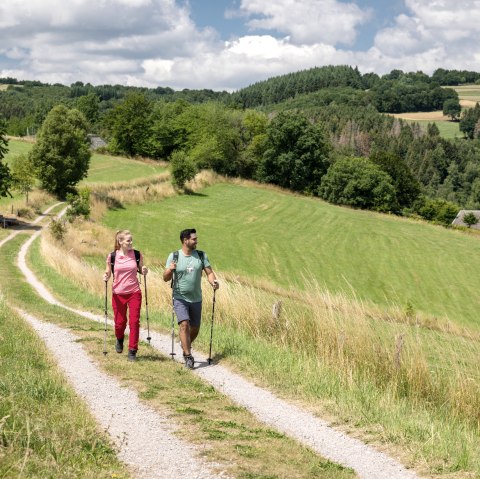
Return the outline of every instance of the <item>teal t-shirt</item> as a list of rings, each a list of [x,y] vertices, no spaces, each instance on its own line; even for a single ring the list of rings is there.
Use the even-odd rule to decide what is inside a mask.
[[[193,303],[202,301],[201,279],[203,268],[202,263],[196,250],[192,250],[192,255],[186,256],[180,248],[177,264],[173,289],[173,298],[180,299]],[[166,262],[167,269],[173,261],[173,253],[170,253]],[[204,267],[210,267],[210,263],[206,254],[204,251]]]

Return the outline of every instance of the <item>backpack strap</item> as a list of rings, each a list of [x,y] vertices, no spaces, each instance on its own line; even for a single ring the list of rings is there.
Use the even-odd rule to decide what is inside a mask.
[[[173,255],[172,263],[173,262],[177,264],[178,264],[179,252],[180,251],[176,250],[172,253]],[[174,278],[175,276],[175,271],[172,275],[171,284],[171,288],[173,289]]]
[[[114,268],[116,253],[116,251],[114,251],[110,253],[110,263],[111,267],[112,275],[114,275]],[[137,272],[140,273],[140,267],[139,269],[140,259],[140,251],[136,250],[134,250],[134,253],[137,266]]]
[[[140,273],[140,266],[139,268],[140,260],[140,251],[136,250],[134,250],[134,253],[137,266],[137,272]]]
[[[201,260],[202,266],[202,272],[205,268],[204,257],[205,257],[204,252],[200,250],[197,250],[198,255],[200,260]]]
[[[110,261],[112,276],[114,275],[114,267],[115,261],[116,251],[114,251],[110,253]]]

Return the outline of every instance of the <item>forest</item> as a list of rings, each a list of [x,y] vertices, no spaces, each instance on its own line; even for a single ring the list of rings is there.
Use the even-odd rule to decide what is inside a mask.
[[[38,133],[53,107],[59,106],[80,111],[85,121],[85,131],[102,136],[108,142],[107,153],[170,161],[174,180],[180,188],[200,168],[209,168],[223,175],[240,177],[273,184],[304,194],[322,197],[329,202],[401,215],[418,215],[429,220],[449,225],[459,209],[480,209],[480,106],[463,110],[458,119],[464,139],[443,139],[434,123],[423,129],[418,124],[395,118],[390,113],[443,110],[446,104],[460,107],[457,92],[448,86],[480,83],[480,73],[439,69],[429,76],[421,72],[405,73],[396,69],[382,76],[373,73],[361,74],[358,69],[348,66],[326,66],[288,74],[257,83],[232,93],[207,90],[174,90],[168,87],[144,88],[110,85],[95,86],[78,82],[69,86],[6,78],[0,79],[0,111],[6,135],[23,136]]]

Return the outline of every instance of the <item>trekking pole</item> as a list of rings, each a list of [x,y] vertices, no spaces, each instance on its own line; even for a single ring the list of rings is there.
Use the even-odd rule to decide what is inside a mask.
[[[107,281],[105,281],[105,310],[104,308],[105,318],[104,337],[104,348],[103,353],[105,357],[107,354],[107,307]]]
[[[177,354],[174,351],[175,330],[174,321],[174,314],[175,316],[174,309],[174,290],[173,286],[174,286],[175,275],[175,271],[173,272],[172,273],[172,281],[171,285],[172,289],[172,312],[171,333],[171,345],[172,349],[170,355],[172,360],[174,360],[174,356]]]
[[[146,274],[144,274],[144,279],[145,299],[146,314],[147,326],[147,341],[150,343],[151,338],[149,329],[149,325],[148,306],[148,300],[147,289]]]
[[[215,302],[216,302],[215,297],[216,289],[214,289],[213,294],[212,316],[211,320],[211,324],[210,343],[209,353],[208,362],[209,366],[212,362],[212,357],[211,359],[212,351],[213,329],[214,320]]]

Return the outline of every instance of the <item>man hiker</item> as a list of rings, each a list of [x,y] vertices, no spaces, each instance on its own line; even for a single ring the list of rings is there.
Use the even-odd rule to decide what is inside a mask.
[[[195,229],[186,229],[180,232],[181,249],[170,254],[167,259],[163,278],[165,282],[172,281],[173,306],[180,332],[180,339],[186,367],[190,369],[194,368],[194,358],[191,353],[191,345],[199,333],[201,320],[202,298],[201,282],[202,272],[205,271],[209,282],[214,290],[219,289],[219,284],[205,252],[197,250],[198,237]]]

